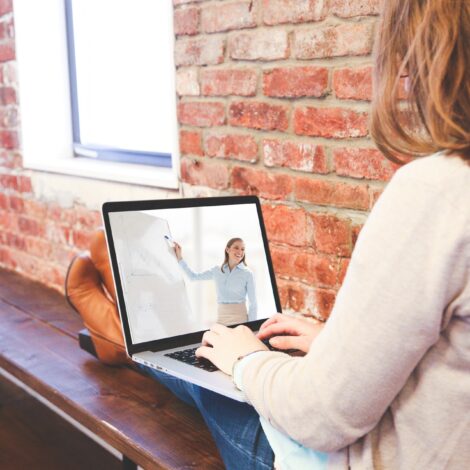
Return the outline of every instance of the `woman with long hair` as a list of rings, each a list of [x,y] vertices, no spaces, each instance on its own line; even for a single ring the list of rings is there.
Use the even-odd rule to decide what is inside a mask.
[[[254,277],[246,262],[245,246],[244,241],[240,238],[236,237],[228,240],[224,252],[224,260],[220,266],[215,266],[208,270],[198,273],[194,272],[185,261],[182,256],[182,248],[178,243],[174,243],[175,254],[181,267],[191,281],[202,280],[214,280],[216,288],[218,308],[217,315],[217,322],[224,325],[232,325],[246,322],[249,320],[255,320],[257,312],[257,304]],[[246,301],[247,297],[249,301],[249,309],[247,312]]]
[[[199,408],[211,430],[228,469],[273,468],[273,452],[281,470],[309,468],[362,469],[462,469],[470,466],[470,18],[470,3],[466,0],[383,0],[375,48],[375,77],[371,132],[378,147],[388,158],[400,162],[413,160],[398,170],[374,207],[359,237],[344,281],[325,327],[277,314],[265,323],[256,337],[246,326],[232,329],[216,324],[203,336],[203,346],[196,351],[234,378],[235,385],[243,390],[252,406],[235,402],[181,381],[178,396]],[[260,339],[275,337],[270,341],[279,348],[300,347],[307,355],[294,358],[284,353],[267,351]],[[158,374],[157,378],[175,391],[175,383]],[[407,91],[403,100],[402,81]]]

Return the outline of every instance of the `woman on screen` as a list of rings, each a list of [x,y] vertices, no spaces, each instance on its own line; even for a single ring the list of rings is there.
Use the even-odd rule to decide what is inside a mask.
[[[217,322],[226,325],[231,325],[256,320],[257,306],[254,277],[252,271],[246,266],[245,245],[241,238],[231,238],[226,245],[224,255],[224,260],[221,266],[215,266],[208,270],[198,273],[194,272],[187,264],[182,257],[182,248],[178,243],[174,242],[174,247],[176,256],[180,265],[190,280],[214,280],[216,285],[218,308]],[[247,312],[246,301],[247,296],[249,301],[249,309]]]

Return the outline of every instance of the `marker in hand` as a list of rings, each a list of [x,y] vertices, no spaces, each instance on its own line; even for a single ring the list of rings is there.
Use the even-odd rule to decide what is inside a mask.
[[[164,237],[169,243],[173,244],[173,247],[175,243],[174,241],[170,236],[166,235],[164,235]]]

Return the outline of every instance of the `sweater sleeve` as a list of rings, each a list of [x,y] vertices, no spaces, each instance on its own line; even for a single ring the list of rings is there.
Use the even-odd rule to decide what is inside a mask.
[[[465,264],[463,258],[467,218],[462,216],[462,206],[456,207],[430,185],[400,170],[391,181],[371,213],[358,239],[343,286],[338,293],[334,308],[324,329],[314,342],[308,354],[300,359],[277,353],[259,355],[244,367],[242,379],[245,393],[257,411],[275,427],[306,446],[319,451],[332,452],[347,446],[373,429],[404,385],[421,359],[438,339],[445,307],[465,284]]]
[[[191,281],[200,280],[209,280],[214,278],[214,268],[198,273],[193,271],[182,258],[179,262],[179,264],[186,274]]]

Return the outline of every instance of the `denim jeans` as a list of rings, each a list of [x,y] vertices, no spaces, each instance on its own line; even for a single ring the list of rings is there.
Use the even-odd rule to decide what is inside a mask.
[[[176,396],[189,405],[198,408],[211,433],[218,448],[227,470],[271,470],[273,466],[274,455],[259,421],[259,416],[253,407],[246,403],[242,403],[148,367],[139,365],[142,370],[172,391]]]

